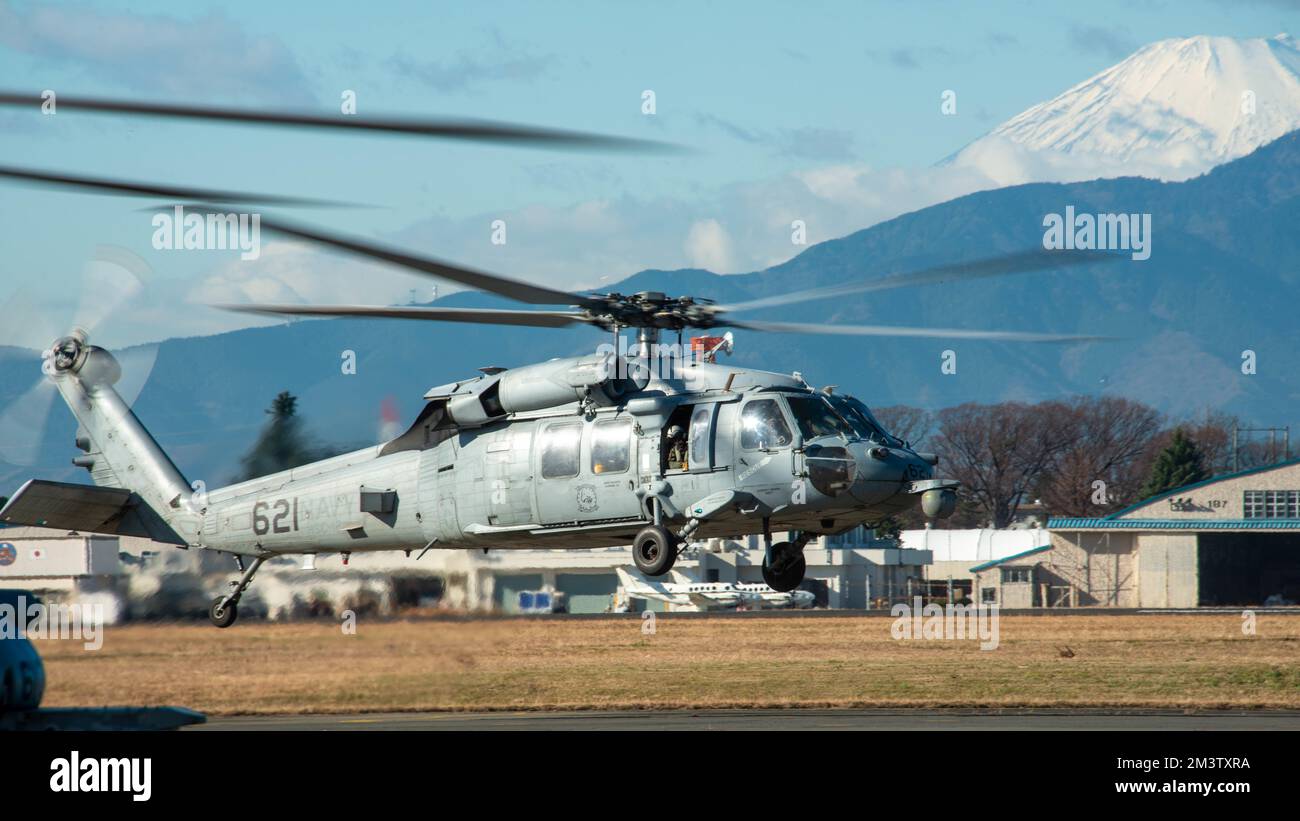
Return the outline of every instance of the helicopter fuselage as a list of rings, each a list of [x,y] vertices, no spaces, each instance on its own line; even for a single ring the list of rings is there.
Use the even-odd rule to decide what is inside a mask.
[[[202,528],[192,538],[192,545],[250,555],[436,548],[585,548],[628,544],[649,521],[680,527],[692,522],[691,537],[738,536],[775,530],[833,533],[878,520],[914,505],[932,477],[932,461],[876,428],[874,433],[833,418],[829,397],[791,376],[699,363],[686,366],[680,380],[653,380],[626,401],[599,407],[578,400],[561,406],[516,413],[477,427],[442,426],[432,445],[416,447],[377,446],[217,490],[203,500]]]

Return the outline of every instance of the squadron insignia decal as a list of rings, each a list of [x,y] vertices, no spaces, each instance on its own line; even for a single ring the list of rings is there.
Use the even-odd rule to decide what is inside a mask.
[[[578,511],[584,513],[588,513],[596,511],[599,507],[598,502],[597,490],[594,485],[586,484],[576,486],[576,500]]]

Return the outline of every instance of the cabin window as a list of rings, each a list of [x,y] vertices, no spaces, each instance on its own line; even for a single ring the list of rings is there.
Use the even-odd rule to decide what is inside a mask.
[[[711,424],[714,405],[700,405],[694,410],[689,429],[690,449],[689,464],[692,469],[708,469],[711,465],[710,454],[711,435]]]
[[[768,449],[789,446],[793,440],[790,429],[776,399],[753,400],[745,406],[741,416],[741,446],[745,449]]]
[[[623,473],[629,469],[631,457],[630,439],[631,435],[631,422],[627,420],[609,420],[596,423],[592,428],[591,447],[591,470],[593,474]]]
[[[573,477],[579,474],[580,454],[581,424],[550,425],[544,432],[541,438],[540,450],[541,470],[542,477],[547,479]]]

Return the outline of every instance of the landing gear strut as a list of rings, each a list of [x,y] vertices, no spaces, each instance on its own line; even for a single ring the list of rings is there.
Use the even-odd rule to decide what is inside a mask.
[[[774,590],[780,592],[789,592],[795,590],[803,580],[806,569],[806,561],[803,554],[805,541],[770,543],[770,539],[766,546],[765,555],[761,570],[764,581]]]
[[[209,612],[210,621],[218,628],[226,628],[230,626],[236,621],[238,613],[237,606],[239,600],[251,582],[253,577],[264,561],[264,557],[256,557],[244,572],[239,581],[230,583],[234,588],[230,594],[214,599],[211,604]],[[237,557],[238,565],[243,569],[242,559]]]

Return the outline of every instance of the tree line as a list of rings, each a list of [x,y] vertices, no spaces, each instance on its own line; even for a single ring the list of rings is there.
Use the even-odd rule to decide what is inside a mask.
[[[954,527],[1008,526],[1025,503],[1040,500],[1052,516],[1100,517],[1171,489],[1230,471],[1234,468],[1233,432],[1240,424],[1236,417],[1220,412],[1203,412],[1197,418],[1171,421],[1151,406],[1124,397],[1081,397],[1032,403],[965,404],[933,412],[909,406],[883,407],[874,411],[887,430],[920,450],[936,453],[940,460],[937,475],[961,481],[958,510],[950,521]],[[1247,441],[1239,444],[1235,465],[1242,469],[1282,460],[1280,442]],[[906,528],[923,526],[924,518],[917,510],[893,524]]]

